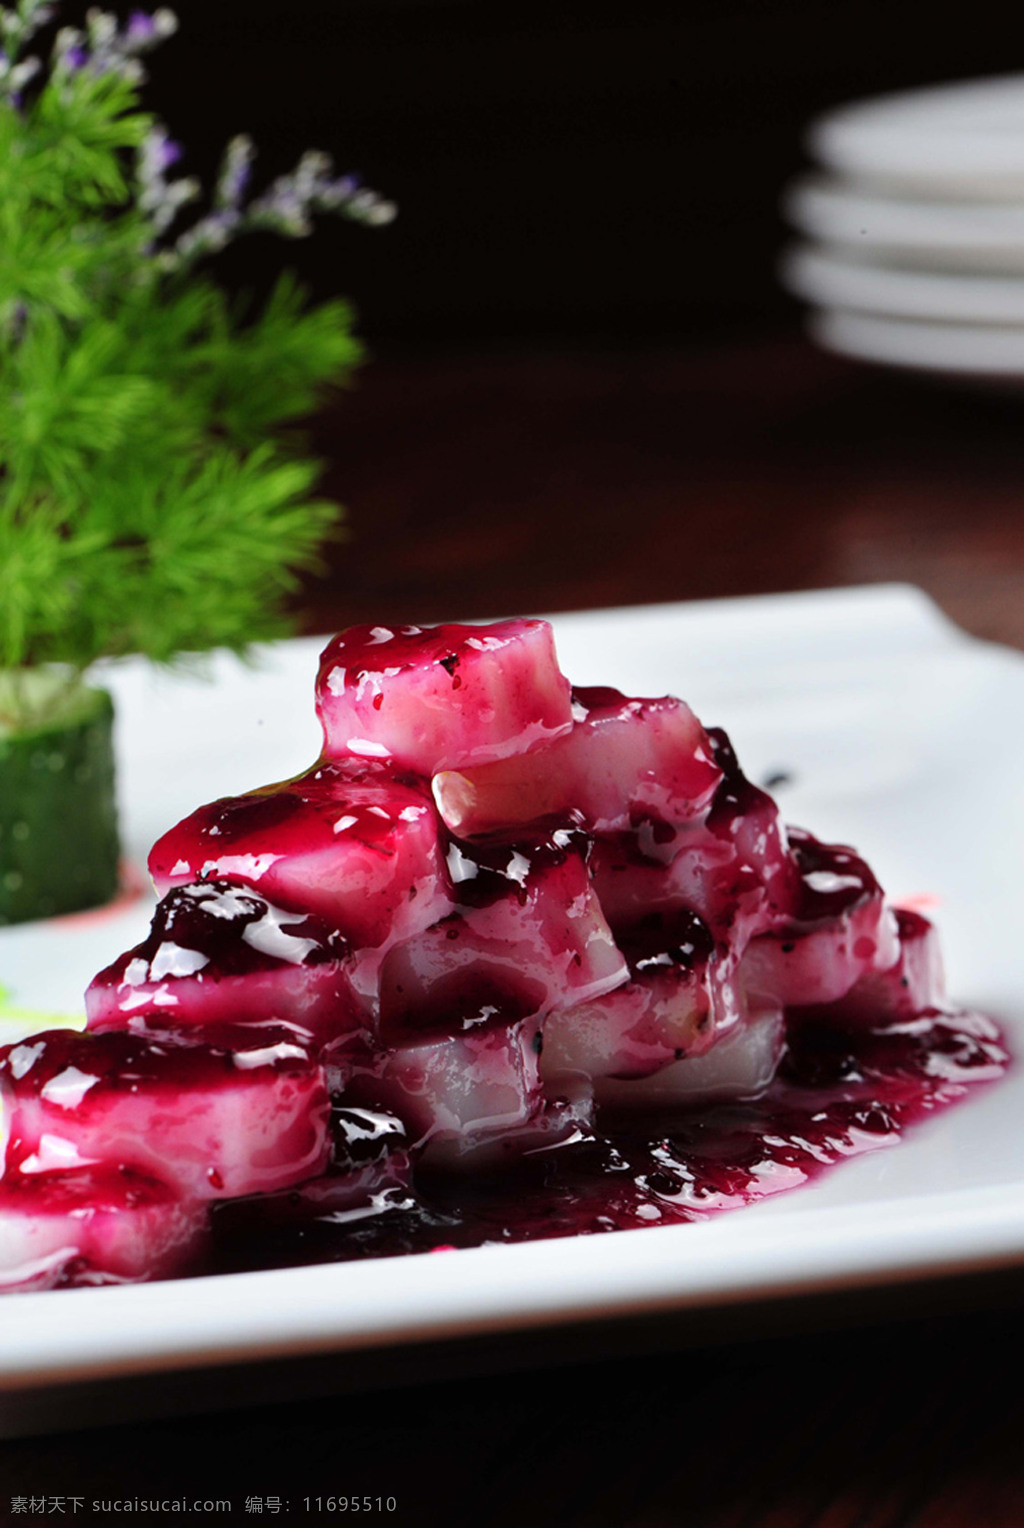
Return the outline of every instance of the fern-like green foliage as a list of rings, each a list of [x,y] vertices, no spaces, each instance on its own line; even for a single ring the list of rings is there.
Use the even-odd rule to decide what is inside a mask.
[[[348,306],[339,300],[312,307],[287,275],[259,312],[240,312],[211,277],[204,257],[250,227],[305,234],[312,211],[340,211],[365,222],[386,222],[392,209],[349,181],[333,180],[325,156],[309,155],[254,203],[244,202],[252,149],[243,138],[230,145],[210,209],[186,232],[175,234],[182,206],[199,193],[193,181],[165,179],[177,150],[140,103],[140,53],[174,27],[169,13],[134,17],[121,31],[112,17],[91,12],[88,33],[58,32],[47,64],[24,56],[25,43],[51,19],[53,7],[23,0],[15,10],[0,9],[4,75],[0,78],[0,669],[59,662],[79,671],[101,656],[140,653],[160,662],[220,644],[236,650],[288,630],[281,601],[339,526],[340,508],[315,497],[318,463],[295,456],[288,425],[306,415],[362,358]]]

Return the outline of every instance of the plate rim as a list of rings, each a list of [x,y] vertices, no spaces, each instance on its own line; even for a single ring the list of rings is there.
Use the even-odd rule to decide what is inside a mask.
[[[981,325],[955,324],[843,309],[826,305],[812,310],[805,321],[812,338],[823,347],[854,359],[934,374],[1010,382],[1024,378],[1024,325],[1018,330],[1003,329],[994,331]]]
[[[1003,182],[1008,192],[1024,185],[1024,141],[1011,131],[987,125],[984,111],[1007,101],[1024,108],[1024,73],[1016,72],[922,86],[845,102],[815,117],[805,130],[805,144],[812,157],[831,169],[886,181],[916,180],[924,186],[960,183],[964,176],[989,177],[995,193]],[[968,184],[964,194],[974,196]]]
[[[898,319],[918,319],[924,322],[949,325],[989,326],[993,332],[1024,330],[1024,272],[1016,276],[921,270],[908,267],[892,267],[872,259],[857,260],[832,252],[829,245],[798,242],[784,250],[779,263],[780,278],[790,292],[816,305]]]
[[[823,244],[852,247],[926,250],[931,245],[944,252],[983,250],[989,252],[1018,251],[1024,254],[1024,204],[926,200],[882,194],[877,190],[819,173],[808,173],[792,179],[784,189],[781,205],[784,214],[792,226]]]

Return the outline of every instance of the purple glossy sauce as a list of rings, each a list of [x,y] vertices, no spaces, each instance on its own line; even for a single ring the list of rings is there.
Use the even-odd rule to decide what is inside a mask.
[[[454,905],[472,908],[483,907],[508,897],[524,906],[527,900],[527,882],[535,872],[564,865],[568,854],[576,854],[586,864],[592,847],[592,838],[570,818],[558,818],[549,823],[533,824],[525,834],[521,829],[515,834],[495,834],[473,841],[458,839],[446,831],[443,835],[445,868],[449,894]]]
[[[177,1096],[187,1089],[231,1090],[248,1068],[239,1069],[238,1057],[257,1052],[263,1065],[276,1071],[306,1075],[312,1068],[308,1047],[302,1044],[294,1029],[284,1024],[245,1025],[209,1024],[188,1029],[161,1027],[159,1015],[137,1020],[134,1028],[94,1033],[54,1029],[22,1041],[13,1051],[23,1059],[15,1068],[9,1055],[0,1060],[0,1080],[9,1074],[16,1078],[21,1094],[39,1096],[71,1068],[90,1083],[76,1107],[87,1113],[110,1093],[137,1091],[142,1084]]]
[[[486,647],[497,651],[532,631],[539,631],[544,623],[525,619],[494,623],[484,630],[478,626],[451,624],[432,627],[403,626],[393,627],[363,625],[351,627],[331,640],[321,656],[318,689],[324,688],[326,674],[340,674],[340,685],[349,690],[358,690],[367,676],[398,673],[404,670],[427,671],[435,664],[443,668],[455,689],[461,688],[461,679],[458,672],[469,649],[470,656]]]
[[[206,958],[206,969],[212,979],[277,969],[287,963],[315,965],[342,960],[348,952],[348,942],[313,915],[280,913],[263,898],[224,880],[211,880],[203,885],[172,889],[158,906],[147,938],[112,964],[95,979],[113,986],[123,981],[131,962],[144,962],[147,969],[136,980],[160,980],[152,975],[154,965],[169,946],[180,947]],[[272,951],[276,943],[286,954],[284,958],[259,947],[264,929]]]
[[[704,920],[688,909],[648,913],[638,924],[626,929],[617,930],[616,942],[626,958],[633,977],[662,967],[677,966],[688,970],[707,963],[715,951],[715,938]]]
[[[739,762],[736,752],[728,732],[723,727],[711,726],[705,729],[714,761],[724,776],[714,798],[708,824],[715,830],[728,835],[735,830],[733,823],[737,819],[749,816],[766,816],[773,822],[778,814],[774,798],[748,778]]]
[[[715,1104],[606,1125],[601,1133],[526,1155],[500,1173],[417,1174],[412,1183],[384,1180],[365,1218],[331,1221],[330,1179],[320,1181],[319,1198],[309,1202],[299,1190],[270,1207],[255,1200],[221,1204],[214,1208],[212,1248],[202,1273],[333,1262],[698,1221],[807,1182],[838,1162],[897,1143],[904,1129],[956,1101],[971,1087],[1001,1077],[1009,1058],[994,1022],[978,1015],[931,1012],[878,1030],[831,1025],[821,1009],[790,1015],[786,1052],[773,1085],[759,1100]],[[391,1137],[382,1131],[384,1146],[401,1140],[395,1121]],[[340,1177],[336,1193],[346,1196]]]
[[[305,775],[234,798],[224,798],[198,809],[160,839],[150,854],[149,869],[157,877],[172,875],[177,864],[188,865],[188,879],[205,877],[204,861],[226,853],[264,854],[269,844],[278,858],[332,846],[339,816],[350,819],[349,834],[365,845],[387,853],[395,830],[394,824],[403,809],[421,808],[430,801],[429,782],[374,760],[322,761]]]
[[[802,932],[840,917],[870,897],[881,895],[881,887],[867,863],[850,849],[840,845],[824,844],[804,830],[789,826],[787,830],[787,838],[799,875],[797,899],[789,920],[795,932]]]
[[[544,997],[544,986],[523,973],[497,969],[477,960],[469,971],[439,972],[424,993],[419,984],[408,994],[402,983],[389,981],[382,986],[380,1027],[382,1043],[391,1047],[431,1038],[441,1039],[471,1031],[478,1034],[485,1028],[505,1027],[538,1012]],[[446,937],[455,942],[466,933],[461,915],[453,914],[444,920]]]

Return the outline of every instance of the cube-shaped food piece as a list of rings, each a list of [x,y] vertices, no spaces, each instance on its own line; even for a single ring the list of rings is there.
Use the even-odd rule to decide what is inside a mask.
[[[386,760],[429,777],[438,771],[483,763],[525,752],[571,729],[572,716],[569,684],[558,668],[550,625],[538,620],[513,620],[482,627],[452,625],[433,627],[353,627],[333,639],[322,655],[317,685],[317,709],[323,727],[326,757],[357,755]]]
[[[576,812],[588,830],[601,834],[635,830],[666,859],[678,825],[694,821],[706,811],[722,776],[707,735],[688,706],[675,698],[631,699],[608,687],[573,690],[573,730],[549,743],[541,753],[523,755],[461,771],[450,770],[434,775],[433,790],[442,817],[451,830],[464,838],[512,828],[546,816]]]
[[[323,1071],[301,1033],[283,1024],[157,1028],[140,1019],[129,1029],[94,1034],[54,1029],[0,1051],[0,1090],[5,1118],[6,1172],[47,1173],[91,1166],[123,1167],[162,1179],[188,1199],[206,1200],[286,1187],[321,1172],[329,1157],[328,1096]]]
[[[541,1072],[546,1088],[563,1086],[566,1074],[580,1073],[595,1082],[599,1101],[603,1078],[643,1078],[686,1056],[698,1055],[712,1046],[721,1032],[746,1018],[745,998],[735,979],[735,962],[720,960],[710,930],[698,916],[685,911],[661,918],[653,917],[620,942],[629,962],[630,979],[626,984],[584,1003],[552,1012],[544,1021]]]
[[[427,783],[362,759],[322,763],[294,780],[202,807],[164,835],[150,853],[149,868],[159,895],[176,885],[214,877],[252,887],[278,906],[316,915],[358,950],[380,948],[427,927],[445,912],[438,818]]]
[[[453,1165],[463,1158],[478,1161],[480,1148],[517,1138],[544,1114],[545,1100],[538,1076],[538,1024],[534,1021],[492,1025],[453,1036],[430,1036],[404,1047],[367,1056],[348,1070],[343,1101],[389,1111],[401,1119],[418,1160],[429,1147],[431,1159],[437,1165]]]
[[[638,927],[647,916],[688,909],[705,921],[715,938],[736,959],[752,936],[783,924],[796,898],[797,875],[774,801],[743,776],[727,737],[719,728],[707,732],[722,777],[704,817],[679,827],[673,837],[659,845],[643,828],[598,835],[592,859],[595,889],[614,933]]]
[[[590,840],[572,821],[537,826],[528,838],[449,841],[445,863],[453,911],[424,932],[393,947],[382,963],[380,974],[380,1032],[385,1045],[406,1045],[428,1035],[455,1035],[489,1025],[507,1024],[592,998],[619,985],[628,978],[628,967],[611,934],[591,884],[587,863]]]
[[[881,888],[868,864],[845,845],[823,844],[801,829],[788,830],[791,856],[799,876],[799,892],[786,925],[753,941],[743,955],[742,970],[747,991],[768,1002],[791,1006],[831,1003],[844,996],[866,973],[887,971],[900,956],[896,916],[885,904]]]
[[[885,969],[871,968],[864,972],[843,997],[829,1006],[828,1020],[832,1022],[879,1025],[910,1020],[925,1011],[942,1009],[945,999],[945,983],[942,957],[937,932],[931,922],[913,910],[898,908],[894,910],[899,944],[897,959]]]
[[[363,1021],[343,965],[349,949],[345,941],[314,916],[284,911],[250,890],[225,881],[194,882],[171,890],[156,908],[148,937],[95,977],[85,997],[90,1031],[124,1028],[132,1018],[147,1017],[180,1025],[281,1020],[296,1024],[323,1042]]]
[[[46,1289],[62,1283],[91,1284],[134,1282],[178,1273],[197,1255],[206,1240],[208,1211],[203,1203],[185,1200],[163,1182],[130,1171],[89,1167],[37,1174],[10,1172],[0,1184],[0,1289]]]
[[[711,1048],[693,1056],[687,1056],[641,1078],[604,1078],[596,1090],[597,1102],[608,1112],[642,1112],[716,1100],[738,1100],[759,1098],[772,1081],[784,1050],[785,1028],[782,1009],[752,1010],[745,1021],[720,1034]]]

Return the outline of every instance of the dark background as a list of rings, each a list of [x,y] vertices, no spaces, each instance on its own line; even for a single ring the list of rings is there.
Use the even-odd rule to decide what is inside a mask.
[[[910,0],[645,0],[610,5],[584,0],[521,0],[515,6],[467,0],[296,0],[254,5],[243,0],[180,0],[181,32],[152,57],[151,100],[190,152],[183,168],[208,174],[220,146],[239,129],[253,134],[267,173],[286,170],[306,146],[322,147],[400,204],[401,218],[385,230],[369,231],[325,220],[315,237],[291,254],[320,294],[347,292],[357,300],[363,332],[377,354],[545,341],[629,345],[751,335],[795,326],[796,311],[776,286],[772,265],[784,235],[775,209],[781,185],[801,163],[800,136],[808,117],[834,104],[869,93],[1024,67],[1024,20],[991,3],[946,10]],[[269,238],[249,241],[223,259],[223,273],[242,283],[261,280],[281,262],[281,247]]]
[[[522,0],[514,6],[477,0],[181,0],[179,34],[153,54],[146,98],[187,150],[181,169],[210,183],[226,140],[246,130],[260,148],[256,189],[315,145],[400,206],[396,222],[376,230],[325,217],[306,241],[251,236],[216,259],[219,279],[258,294],[289,263],[318,296],[349,295],[371,360],[311,424],[312,448],[325,464],[323,491],[347,508],[347,541],[328,549],[323,576],[307,578],[293,603],[300,628],[320,634],[359,621],[433,621],[896,581],[920,585],[967,631],[1024,647],[1024,467],[1020,397],[830,357],[803,337],[801,307],[779,288],[775,265],[788,236],[777,211],[782,186],[806,164],[801,137],[810,118],[846,100],[950,80],[1024,69],[1024,14],[992,1],[944,9],[911,0],[637,0]]]
[[[218,259],[220,277],[259,292],[286,261],[321,295],[349,294],[373,362],[316,422],[312,444],[326,464],[325,491],[348,507],[349,540],[329,553],[326,577],[306,581],[295,608],[305,630],[323,632],[361,620],[441,620],[901,580],[920,585],[969,631],[1024,646],[1024,483],[1019,400],[827,356],[803,339],[800,307],[780,290],[774,268],[787,235],[776,210],[782,185],[805,164],[801,133],[816,112],[873,93],[1024,68],[1024,17],[990,1],[944,10],[912,0],[641,0],[611,5],[578,0],[521,0],[516,6],[467,0],[302,0],[256,5],[237,0],[182,0],[180,33],[153,56],[149,99],[188,150],[182,169],[210,178],[225,140],[241,129],[255,137],[267,177],[289,169],[306,146],[321,147],[400,205],[398,220],[378,230],[324,218],[309,241],[248,238]]]

